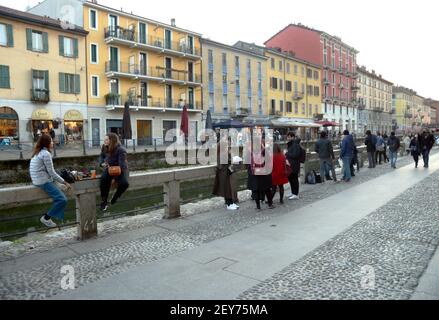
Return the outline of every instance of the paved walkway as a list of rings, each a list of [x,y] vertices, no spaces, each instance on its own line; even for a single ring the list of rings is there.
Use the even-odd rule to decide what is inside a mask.
[[[437,191],[439,187],[439,153],[431,157],[430,169],[415,169],[408,158],[399,162],[400,169],[394,170],[383,166],[375,170],[363,169],[352,184],[333,184],[317,185],[297,202],[289,202],[270,211],[255,212],[253,203],[243,203],[239,212],[227,212],[220,210],[171,221],[162,221],[128,233],[121,233],[81,243],[73,243],[61,248],[0,263],[0,299],[253,299],[439,299],[439,253],[432,259],[439,243],[439,213],[437,209]],[[76,290],[64,291],[60,286],[62,265],[74,266]]]

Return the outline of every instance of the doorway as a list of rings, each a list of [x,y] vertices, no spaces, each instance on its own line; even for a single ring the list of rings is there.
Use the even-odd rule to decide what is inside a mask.
[[[138,145],[141,146],[152,145],[152,121],[150,120],[137,120],[137,133]]]

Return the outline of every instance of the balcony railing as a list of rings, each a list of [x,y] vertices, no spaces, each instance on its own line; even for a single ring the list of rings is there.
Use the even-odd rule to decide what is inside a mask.
[[[169,108],[178,109],[182,109],[186,105],[189,110],[201,109],[201,103],[197,101],[191,103],[180,100],[160,98],[155,98],[150,96],[144,97],[138,97],[129,95],[123,96],[119,95],[117,96],[111,95],[107,95],[106,100],[107,106],[123,106],[127,101],[130,106],[147,108],[148,107],[164,109]]]
[[[196,56],[201,56],[200,50],[196,48],[190,46],[185,41],[180,43],[172,41],[162,38],[153,36],[139,37],[139,36],[135,29],[126,29],[118,26],[116,27],[111,27],[105,28],[105,39],[115,39],[132,42],[149,46],[165,50],[170,50],[185,54],[188,54]]]
[[[292,99],[295,100],[299,100],[303,99],[304,95],[304,93],[300,92],[294,92]]]
[[[139,77],[140,76],[153,78],[166,80],[170,80],[193,83],[201,84],[201,76],[197,74],[172,69],[168,69],[163,67],[147,67],[142,65],[125,63],[120,63],[109,61],[106,64],[105,70],[107,73],[111,72],[125,74],[135,77]]]
[[[46,103],[50,101],[49,90],[45,89],[31,89],[31,101],[35,102],[39,102]]]

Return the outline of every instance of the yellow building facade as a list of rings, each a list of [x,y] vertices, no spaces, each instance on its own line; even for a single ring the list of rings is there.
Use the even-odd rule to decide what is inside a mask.
[[[183,106],[187,105],[189,112],[190,130],[196,135],[201,127],[201,103],[202,95],[201,72],[201,47],[199,34],[177,27],[174,20],[167,24],[137,15],[101,5],[95,2],[74,0],[65,2],[75,10],[73,16],[76,23],[81,23],[89,33],[87,40],[88,86],[88,104],[90,129],[92,133],[92,144],[96,145],[102,141],[106,133],[111,132],[121,134],[122,126],[123,106],[128,102],[131,109],[131,113],[134,143],[141,145],[163,144],[166,132],[171,129],[179,129]],[[51,10],[51,5],[60,6],[56,0],[47,0],[32,10],[49,15],[60,14]]]
[[[270,116],[277,116],[307,120],[311,123],[322,114],[321,109],[321,103],[322,99],[321,90],[321,72],[319,67],[298,59],[289,54],[270,49],[266,49],[266,54],[268,61],[267,71],[268,85],[268,107]]]
[[[41,133],[54,129],[57,143],[62,143],[82,141],[87,133],[84,125],[87,118],[87,90],[86,57],[85,46],[87,32],[80,28],[65,29],[59,21],[0,6],[0,138],[5,137],[24,144],[34,142]]]
[[[394,112],[392,117],[394,128],[405,132],[413,132],[417,126],[416,121],[417,116],[418,112],[417,101],[416,97],[418,92],[401,86],[393,86],[393,106]]]
[[[266,58],[262,52],[253,52],[237,46],[230,46],[207,39],[202,39],[203,61],[203,90],[204,112],[211,111],[213,122],[234,118],[258,124],[265,119],[268,121],[267,103]]]

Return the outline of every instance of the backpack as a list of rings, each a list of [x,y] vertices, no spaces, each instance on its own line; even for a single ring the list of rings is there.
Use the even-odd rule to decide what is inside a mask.
[[[314,171],[310,172],[306,175],[306,183],[308,184],[312,184],[312,185],[316,184],[316,177]]]
[[[62,169],[60,173],[61,178],[63,178],[66,182],[70,184],[75,183],[76,180],[74,175],[72,174],[70,170],[66,169]]]
[[[304,164],[306,160],[306,150],[304,148],[300,147],[300,157],[299,159],[300,163]]]
[[[315,177],[315,181],[317,184],[321,184],[322,182],[322,178],[320,174],[320,173],[317,172],[313,170],[313,173]]]

